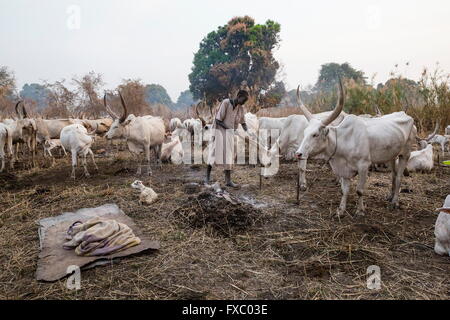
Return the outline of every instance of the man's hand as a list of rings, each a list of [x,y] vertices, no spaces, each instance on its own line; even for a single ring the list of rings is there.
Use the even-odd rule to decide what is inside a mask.
[[[217,125],[221,126],[222,128],[227,129],[231,129],[227,127],[229,126],[226,126],[224,122],[220,120],[217,119],[215,120]]]

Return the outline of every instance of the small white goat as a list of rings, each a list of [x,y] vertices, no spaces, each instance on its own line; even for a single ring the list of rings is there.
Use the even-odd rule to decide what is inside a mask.
[[[157,200],[158,196],[156,192],[151,188],[143,185],[142,181],[138,180],[135,180],[131,185],[132,188],[140,190],[140,194],[139,201],[140,204],[151,204]]]
[[[440,212],[435,225],[435,235],[436,239],[435,243],[435,247],[434,249],[437,254],[442,255],[450,255],[450,194],[446,198],[443,208],[436,209]]]

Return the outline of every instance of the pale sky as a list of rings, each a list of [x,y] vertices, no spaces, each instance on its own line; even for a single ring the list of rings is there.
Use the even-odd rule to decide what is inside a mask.
[[[58,80],[84,74],[92,70],[103,75],[108,88],[113,88],[124,78],[139,78],[145,83],[158,83],[164,86],[175,102],[180,92],[189,87],[188,75],[192,66],[193,55],[204,36],[236,15],[250,15],[260,24],[271,18],[281,24],[281,45],[275,56],[284,65],[283,72],[288,88],[294,88],[299,82],[302,86],[316,82],[320,65],[329,62],[349,62],[353,67],[363,70],[369,78],[376,73],[375,83],[386,81],[395,64],[399,64],[399,70],[403,75],[417,80],[424,66],[434,69],[437,61],[446,72],[450,72],[450,0],[405,0],[387,1],[343,0],[339,1],[323,0],[308,1],[290,0],[267,1],[257,0],[236,1],[136,0],[0,0],[0,66],[5,65],[14,71],[19,88],[25,83]]]

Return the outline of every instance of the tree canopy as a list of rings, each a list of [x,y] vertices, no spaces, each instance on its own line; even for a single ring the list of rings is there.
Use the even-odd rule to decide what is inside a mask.
[[[256,95],[262,91],[268,89],[275,80],[276,73],[279,68],[279,64],[273,56],[273,50],[279,45],[280,24],[270,20],[263,24],[255,24],[254,19],[248,16],[232,18],[225,26],[219,26],[216,30],[211,32],[201,41],[199,49],[194,56],[192,71],[189,76],[190,84],[190,89],[195,99],[201,99],[205,97],[209,103],[215,100],[225,98],[242,87],[249,89],[251,94]]]
[[[146,97],[145,98],[147,103],[152,105],[153,104],[163,104],[169,107],[172,107],[174,103],[173,102],[164,87],[158,84],[150,84],[145,86],[145,93]]]
[[[314,89],[317,91],[326,91],[333,90],[336,88],[338,76],[342,78],[351,79],[359,84],[365,85],[367,79],[363,71],[354,69],[348,62],[342,64],[334,63],[327,63],[322,65],[320,70],[318,79]]]
[[[191,94],[190,90],[186,90],[182,92],[181,92],[174,107],[174,109],[179,110],[184,109],[191,106],[192,105],[196,102],[193,97],[192,92]]]
[[[22,89],[19,94],[22,98],[32,100],[35,102],[38,110],[39,111],[43,110],[47,105],[47,102],[49,94],[50,94],[48,89],[43,85],[42,84],[34,83],[28,84],[28,83],[24,85],[23,85]]]

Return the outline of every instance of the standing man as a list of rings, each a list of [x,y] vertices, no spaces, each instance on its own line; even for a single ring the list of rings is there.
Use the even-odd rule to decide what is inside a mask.
[[[223,100],[215,117],[215,120],[212,128],[213,132],[210,142],[207,165],[208,163],[206,179],[205,182],[209,185],[212,167],[214,164],[224,166],[225,180],[227,186],[235,188],[240,187],[231,181],[231,175],[232,165],[234,161],[234,134],[240,123],[245,131],[247,131],[247,126],[245,122],[244,111],[243,105],[248,101],[248,92],[244,90],[240,90],[235,99],[227,99]]]

